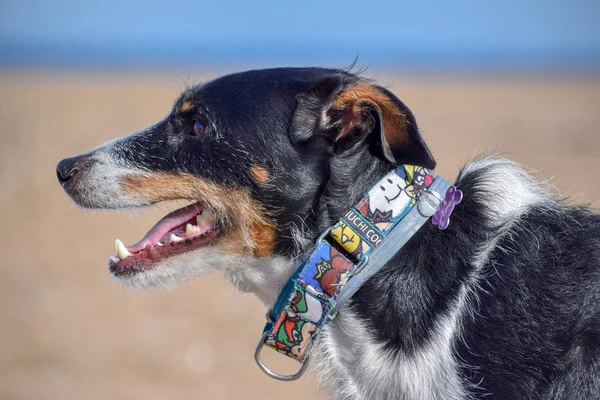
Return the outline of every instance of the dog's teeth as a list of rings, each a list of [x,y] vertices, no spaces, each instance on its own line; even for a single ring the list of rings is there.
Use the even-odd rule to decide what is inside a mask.
[[[175,243],[183,241],[184,239],[174,234],[171,234],[169,243]]]
[[[156,245],[160,247],[164,246],[164,243],[160,242],[155,243],[158,244]]]
[[[132,255],[127,249],[122,242],[118,239],[116,239],[115,244],[116,249],[119,259],[123,260]]]
[[[186,234],[190,235],[191,234],[198,232],[200,229],[196,226],[189,223],[186,226]]]
[[[211,228],[213,223],[214,217],[214,215],[210,209],[204,209],[201,215],[197,215],[196,218],[198,228],[203,229],[201,228],[209,229]]]
[[[202,212],[202,214],[196,216],[197,223],[198,222],[209,220],[212,218],[213,214],[211,210],[209,209],[204,209]]]
[[[120,258],[116,256],[111,256],[110,259],[111,262],[115,264],[119,262],[120,260]]]

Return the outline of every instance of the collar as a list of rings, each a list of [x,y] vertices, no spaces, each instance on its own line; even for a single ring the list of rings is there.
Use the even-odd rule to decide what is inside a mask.
[[[434,178],[432,172],[422,167],[407,165],[400,165],[381,179],[334,225],[323,232],[317,240],[315,250],[295,272],[281,291],[273,308],[266,313],[267,322],[255,352],[255,359],[260,368],[268,375],[276,379],[288,381],[298,379],[306,369],[310,352],[325,324],[334,319],[339,310],[365,282],[383,267],[429,219],[442,230],[449,225],[449,218],[454,206],[462,201],[462,193],[440,176]],[[264,345],[300,362],[300,369],[294,375],[281,375],[268,368],[261,359],[261,352]]]

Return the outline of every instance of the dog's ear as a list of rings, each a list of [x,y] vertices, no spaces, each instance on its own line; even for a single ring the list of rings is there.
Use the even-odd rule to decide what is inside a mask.
[[[342,152],[354,147],[359,143],[365,142],[374,143],[383,157],[395,164],[408,164],[421,166],[431,169],[435,168],[436,162],[420,134],[413,114],[399,99],[386,89],[361,81],[345,84],[341,83],[339,79],[326,79],[318,84],[311,92],[300,95],[297,99],[298,103],[292,123],[291,131],[293,140],[297,142],[305,141],[317,134],[328,139],[334,152]]]

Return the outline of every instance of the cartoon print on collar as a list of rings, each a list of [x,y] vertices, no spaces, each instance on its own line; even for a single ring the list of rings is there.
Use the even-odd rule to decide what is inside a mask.
[[[349,253],[354,254],[358,249],[361,242],[360,237],[349,227],[343,222],[338,222],[332,229],[330,233],[332,237],[338,241]]]
[[[332,248],[332,255],[330,259],[322,259],[321,261],[317,266],[318,273],[313,277],[319,284],[325,294],[331,297],[337,293],[337,286],[345,284],[349,277],[349,273],[348,264],[339,253]]]
[[[429,187],[433,182],[433,177],[432,172],[422,167],[405,165],[407,166],[404,166],[407,177],[406,176],[406,181],[408,185],[405,190],[413,199],[419,196],[424,188]]]
[[[380,181],[378,189],[369,194],[369,205],[368,212],[372,217],[372,222],[387,222],[399,215],[402,209],[397,205],[407,203],[409,194],[404,191],[407,185],[406,180],[406,175],[400,176],[398,169],[395,174],[389,175]],[[400,172],[403,172],[400,168]]]
[[[296,291],[294,292],[290,306],[290,309],[294,314],[312,322],[319,323],[324,310],[322,303],[314,297],[307,294],[305,287],[297,287]]]
[[[339,251],[323,242],[306,264],[308,267],[302,270],[295,285],[288,304],[272,326],[267,329],[271,332],[266,338],[265,344],[284,354],[301,361],[307,356],[312,345],[313,337],[318,331],[324,315],[325,305],[337,292],[340,286],[347,282],[352,265]]]
[[[361,259],[364,252],[368,250],[369,246],[364,242],[362,238],[345,223],[340,221],[332,228],[330,233],[332,238],[336,240],[346,251],[357,259]]]
[[[318,328],[315,325],[299,317],[288,313],[285,318],[281,323],[277,332],[276,340],[272,343],[267,342],[266,344],[274,348],[278,351],[297,359],[301,359],[305,355],[303,351],[304,348],[312,344],[312,337]]]
[[[389,223],[394,219],[402,215],[409,209],[408,205],[414,205],[417,197],[421,194],[422,190],[433,182],[433,176],[430,171],[422,167],[406,165],[404,167],[396,169],[394,173],[387,176],[379,182],[377,186],[372,189],[358,205],[358,211],[384,232],[389,227]]]
[[[326,246],[320,246],[307,263],[307,267],[303,269],[299,277],[300,283],[305,286],[307,291],[316,297],[326,301],[337,293],[339,285],[344,283],[348,280],[350,271],[352,265],[338,250],[328,245]]]

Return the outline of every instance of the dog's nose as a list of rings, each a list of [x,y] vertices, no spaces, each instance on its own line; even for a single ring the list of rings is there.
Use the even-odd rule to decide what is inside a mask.
[[[64,184],[72,178],[78,173],[79,169],[77,166],[77,160],[76,156],[71,158],[63,159],[57,165],[56,169],[57,177],[60,183]]]

